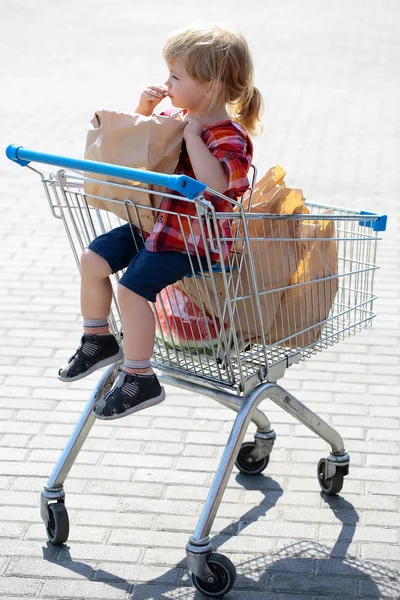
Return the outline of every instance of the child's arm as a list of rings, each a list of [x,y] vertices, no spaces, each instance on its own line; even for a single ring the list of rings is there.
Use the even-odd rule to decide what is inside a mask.
[[[184,130],[184,136],[186,143],[186,147],[195,176],[197,180],[205,184],[209,187],[221,193],[227,192],[228,184],[228,177],[221,162],[213,155],[202,140],[201,135],[203,128],[197,121],[188,119],[187,124]]]
[[[140,114],[144,116],[151,116],[153,113],[156,107],[162,100],[167,95],[167,91],[165,86],[148,86],[141,94],[138,106],[134,112]]]

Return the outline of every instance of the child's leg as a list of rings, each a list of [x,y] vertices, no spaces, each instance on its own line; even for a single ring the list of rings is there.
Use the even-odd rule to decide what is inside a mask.
[[[81,310],[83,318],[84,332],[80,345],[73,356],[59,370],[58,376],[61,381],[68,382],[75,381],[87,376],[98,369],[112,364],[123,357],[123,352],[114,336],[109,331],[108,317],[110,312],[112,295],[111,283],[109,277],[112,271],[106,260],[91,250],[87,248],[83,253],[81,259]]]
[[[84,320],[84,332],[92,334],[100,334],[109,333],[108,318],[110,313],[112,296],[112,287],[109,277],[112,273],[110,266],[104,258],[89,249],[85,249],[82,255],[80,268],[81,278],[81,313]],[[96,328],[96,321],[103,321],[108,323],[102,326],[98,322]]]
[[[114,336],[110,333],[108,321],[111,306],[112,294],[112,288],[109,276],[127,266],[143,245],[143,241],[136,232],[132,238],[132,231],[129,225],[124,225],[96,238],[83,253],[81,259],[81,310],[83,318],[84,332],[80,346],[75,353],[59,371],[59,379],[66,382],[74,381],[85,377],[96,370],[120,360],[123,356],[123,352]]]
[[[153,353],[155,336],[155,320],[153,312],[147,299],[121,284],[118,289],[118,299],[122,317],[125,359],[121,376],[114,389],[95,405],[94,413],[98,418],[107,420],[119,418],[162,402],[165,397],[165,393],[151,367],[150,359]]]
[[[119,301],[123,323],[125,359],[123,372],[115,387],[94,406],[94,413],[97,418],[108,420],[120,418],[161,402],[166,395],[151,368],[150,358],[153,352],[155,335],[155,321],[153,313],[148,303],[156,301],[157,294],[163,289],[184,277],[190,269],[190,262],[187,256],[177,252],[148,252],[144,247],[132,261],[120,281],[119,292]]]
[[[149,371],[150,367],[150,359],[153,353],[155,336],[155,320],[153,312],[149,304],[148,300],[132,291],[128,288],[120,284],[118,290],[118,299],[122,317],[124,337],[124,349],[125,359],[124,370],[128,373],[143,373]]]

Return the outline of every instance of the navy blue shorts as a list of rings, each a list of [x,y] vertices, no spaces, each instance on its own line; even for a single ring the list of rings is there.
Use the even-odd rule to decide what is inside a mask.
[[[175,251],[150,252],[144,246],[144,242],[136,227],[126,224],[98,237],[89,244],[88,248],[106,260],[113,273],[127,268],[120,280],[121,284],[151,302],[155,302],[157,294],[166,287],[178,281],[191,272],[190,260],[188,255]],[[199,269],[199,262],[196,257],[190,256],[195,270]],[[204,269],[208,269],[206,258],[201,260]]]

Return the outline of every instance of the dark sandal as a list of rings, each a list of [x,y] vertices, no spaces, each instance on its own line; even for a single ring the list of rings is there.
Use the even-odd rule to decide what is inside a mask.
[[[81,339],[81,344],[74,354],[63,367],[59,368],[58,377],[61,381],[70,382],[84,378],[99,369],[114,363],[123,358],[123,351],[113,334],[105,335],[98,335],[84,334]]]
[[[96,418],[106,420],[114,420],[155,405],[162,402],[165,398],[165,392],[155,375],[149,375],[131,374],[122,372],[119,380],[114,388],[94,406],[93,412]]]

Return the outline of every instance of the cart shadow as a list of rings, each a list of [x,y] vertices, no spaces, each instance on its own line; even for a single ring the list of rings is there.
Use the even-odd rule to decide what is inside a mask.
[[[332,595],[334,589],[336,598],[349,597],[367,597],[371,599],[391,598],[400,600],[400,573],[383,565],[361,560],[346,554],[354,536],[359,518],[358,514],[353,505],[340,496],[327,497],[321,493],[321,497],[327,503],[342,526],[339,536],[332,548],[312,540],[301,541],[285,546],[273,554],[269,554],[253,556],[236,565],[237,577],[234,587],[226,598],[241,600],[252,592],[265,594],[265,600],[274,595],[285,596],[300,593],[313,598],[325,598]],[[183,559],[171,571],[184,568],[184,575],[177,586],[165,583],[164,576],[135,586],[130,600],[204,600],[205,596],[191,588],[191,578]],[[236,523],[237,533],[266,513],[272,507],[269,489],[265,505],[263,500],[259,506],[249,511]],[[227,533],[232,535],[230,526],[212,539],[213,548],[217,549],[228,540]],[[248,489],[259,489],[260,479],[248,478],[241,475],[236,478]],[[283,493],[279,485],[280,492],[274,504]]]
[[[256,482],[253,477],[238,474],[235,479],[244,488],[250,490],[257,490],[264,494],[260,504],[252,508],[238,519],[222,530],[211,541],[214,551],[233,537],[238,535],[241,531],[264,515],[276,504],[283,493],[281,486],[270,477],[258,477]],[[102,569],[96,569],[84,562],[74,560],[69,546],[63,543],[58,552],[51,543],[47,542],[46,547],[42,548],[44,560],[54,563],[90,580],[103,583],[118,588],[123,587],[127,588],[132,586],[132,582]],[[159,577],[148,581],[144,584],[134,584],[134,591],[135,600],[139,589],[151,586],[147,590],[149,594],[140,595],[141,600],[148,598],[154,599],[154,593],[150,591],[155,584],[169,585],[167,589],[171,589],[171,579],[177,583],[177,587],[172,589],[178,589],[184,579],[188,577],[185,557],[180,562]],[[160,595],[160,600],[168,596]]]
[[[327,496],[320,494],[343,526],[333,548],[312,540],[304,540],[285,546],[273,554],[255,554],[236,565],[237,577],[234,587],[226,598],[243,599],[245,592],[264,592],[266,600],[270,594],[282,595],[297,593],[308,594],[312,597],[326,597],[335,589],[338,597],[367,597],[372,600],[384,597],[400,600],[400,575],[398,571],[376,563],[364,561],[347,554],[356,530],[359,517],[353,505],[340,496]],[[64,567],[90,580],[131,591],[130,600],[204,600],[205,596],[196,591],[192,586],[190,574],[187,569],[185,558],[158,577],[132,586],[132,582],[101,569],[96,569],[83,562],[73,560],[69,547],[64,545],[57,556],[54,552],[54,547],[49,544],[43,550],[43,558]],[[255,478],[239,474],[236,479],[246,490],[260,490],[264,495],[260,503],[212,538],[212,545],[215,551],[269,511],[276,505],[283,492],[279,484],[270,477],[263,476]]]
[[[327,496],[321,493],[321,498],[330,508],[342,526],[340,533],[332,547],[312,540],[304,540],[286,545],[272,556],[258,557],[240,564],[238,570],[245,575],[237,578],[236,587],[254,586],[275,594],[287,594],[300,593],[316,598],[325,598],[335,592],[335,598],[350,597],[367,597],[371,599],[391,598],[400,600],[400,575],[398,571],[378,563],[359,559],[347,553],[356,531],[359,517],[353,505],[341,496]],[[252,579],[248,577],[252,572]]]
[[[84,562],[73,560],[70,550],[70,547],[65,544],[58,547],[47,541],[46,547],[42,546],[43,559],[49,562],[57,565],[86,578],[91,581],[101,582],[120,589],[129,589],[133,583],[121,577],[119,577],[102,569],[96,569]]]
[[[255,560],[242,563],[239,568],[248,574],[251,568],[261,575],[258,584],[264,589],[268,589],[268,593],[286,594],[301,593],[317,598],[325,598],[335,592],[335,597],[367,597],[371,599],[391,598],[400,600],[400,576],[399,572],[384,565],[366,560],[361,560],[349,554],[348,550],[356,532],[359,516],[353,505],[341,496],[327,496],[321,492],[321,497],[331,510],[342,526],[333,547],[311,540],[303,540],[283,547],[271,557],[265,557],[261,565],[257,565]]]

